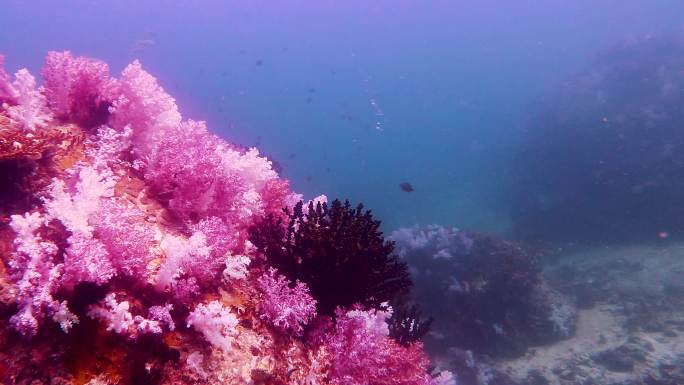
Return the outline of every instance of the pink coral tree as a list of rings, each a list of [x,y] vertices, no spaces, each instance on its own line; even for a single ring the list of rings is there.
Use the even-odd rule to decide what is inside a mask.
[[[309,293],[309,289],[304,283],[296,281],[293,287],[290,287],[290,281],[285,277],[277,273],[277,269],[272,268],[257,279],[257,286],[263,296],[262,302],[259,309],[260,318],[266,320],[276,327],[284,331],[291,332],[296,335],[301,335],[303,331],[303,327],[316,316],[316,302]]]

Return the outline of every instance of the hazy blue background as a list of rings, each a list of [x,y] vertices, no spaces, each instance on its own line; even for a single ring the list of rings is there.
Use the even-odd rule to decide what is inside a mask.
[[[257,146],[282,164],[296,190],[311,196],[321,193],[367,203],[385,223],[387,229],[418,223],[436,223],[492,231],[507,230],[506,163],[531,105],[544,89],[563,76],[579,69],[595,52],[627,38],[684,26],[684,2],[672,0],[627,0],[319,1],[2,1],[0,8],[0,49],[11,72],[24,65],[37,74],[47,50],[65,50],[106,60],[115,74],[136,57],[178,101],[184,117],[208,120],[211,129],[238,143]],[[408,180],[416,190],[411,193],[402,192],[397,185]]]

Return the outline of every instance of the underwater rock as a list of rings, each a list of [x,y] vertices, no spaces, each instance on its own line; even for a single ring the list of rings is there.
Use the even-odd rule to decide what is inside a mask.
[[[0,384],[124,385],[135,384],[350,384],[365,383],[401,385],[455,385],[455,377],[449,372],[434,373],[419,341],[399,345],[389,334],[390,307],[380,311],[361,308],[354,303],[337,304],[335,319],[318,314],[307,282],[290,279],[266,264],[256,247],[248,240],[251,227],[267,218],[283,218],[301,199],[256,148],[242,149],[209,132],[204,122],[183,120],[175,101],[137,61],[126,67],[119,78],[109,77],[107,65],[98,60],[51,52],[46,61],[42,88],[27,70],[19,70],[13,79],[0,67],[0,267]],[[377,222],[357,211],[351,228],[376,236]],[[377,282],[372,269],[360,269],[355,279]],[[335,245],[337,233],[319,233],[317,241]],[[313,226],[314,216],[300,217],[298,226]],[[354,286],[354,281],[344,281],[334,289],[345,292]],[[393,289],[404,286],[389,283],[378,287]],[[316,335],[315,343],[304,339],[304,335]],[[390,246],[380,239],[379,250]],[[348,353],[352,344],[357,355]]]
[[[396,244],[396,250],[401,259],[408,263],[414,283],[413,299],[421,304],[425,314],[434,318],[431,331],[425,338],[426,345],[433,354],[442,355],[455,348],[496,356],[518,356],[524,354],[529,346],[551,342],[570,337],[574,333],[576,314],[575,306],[565,297],[548,286],[541,276],[541,269],[535,257],[515,243],[476,233],[433,225],[422,228],[418,227],[404,228],[393,232],[390,237]]]
[[[543,96],[520,134],[523,144],[512,162],[513,187],[512,216],[515,231],[519,237],[538,239],[568,241],[618,241],[622,239],[657,239],[658,235],[683,226],[684,212],[680,203],[684,190],[684,133],[680,128],[684,123],[684,29],[673,32],[629,40],[595,56],[584,70],[562,79]]]
[[[592,358],[595,362],[609,370],[615,372],[629,372],[633,370],[635,365],[644,361],[648,353],[654,350],[653,345],[647,341],[633,336],[629,338],[625,344],[596,353]]]

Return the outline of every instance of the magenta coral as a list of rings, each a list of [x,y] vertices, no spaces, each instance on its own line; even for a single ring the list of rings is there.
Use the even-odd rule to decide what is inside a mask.
[[[175,324],[171,315],[169,311],[173,310],[173,305],[169,304],[164,305],[166,306],[153,306],[148,309],[150,319],[158,321],[166,325],[170,331],[175,331]]]
[[[422,344],[417,342],[404,348],[389,337],[386,321],[390,314],[383,311],[365,311],[353,310],[345,313],[338,310],[334,329],[324,345],[325,351],[330,355],[329,359],[332,365],[331,374],[332,382],[337,385],[355,385],[359,384],[390,385],[430,385],[433,379],[427,372],[429,361],[422,349]]]
[[[39,323],[44,317],[45,313],[52,314],[64,330],[68,331],[78,319],[66,308],[66,304],[61,303],[53,298],[53,294],[56,290],[63,265],[54,263],[54,256],[58,249],[54,243],[46,241],[36,234],[37,230],[45,224],[45,218],[38,213],[34,212],[23,216],[15,215],[11,217],[10,225],[17,234],[14,242],[17,248],[13,257],[9,262],[15,284],[15,299],[19,307],[19,312],[12,317],[10,321],[14,328],[26,336],[36,335]]]
[[[270,268],[268,272],[259,277],[257,281],[257,286],[262,293],[263,299],[260,309],[260,317],[268,321],[276,327],[284,331],[288,331],[300,336],[303,331],[303,326],[307,324],[316,314],[316,302],[309,293],[308,287],[302,282],[296,281],[293,287],[290,287],[290,281],[283,276],[277,273],[276,269]]]
[[[82,233],[75,233],[68,238],[69,245],[66,251],[64,259],[65,269],[63,278],[64,282],[67,286],[72,286],[80,282],[90,282],[98,284],[103,284],[109,281],[114,275],[115,271],[110,260],[110,257],[102,242],[97,239],[87,236]]]
[[[166,135],[153,145],[144,176],[160,197],[168,199],[169,208],[181,218],[191,221],[212,216],[234,223],[245,223],[254,216],[264,214],[264,205],[260,193],[269,181],[274,179],[278,176],[271,168],[270,162],[258,156],[258,150],[252,149],[242,153],[228,143],[209,133],[204,122],[186,121],[176,128],[167,130]],[[274,199],[282,201],[280,195],[268,194],[269,202]]]
[[[49,52],[42,73],[44,80],[45,93],[48,98],[50,108],[57,116],[70,119],[87,128],[95,127],[106,122],[109,113],[108,109],[115,89],[115,82],[109,78],[109,69],[107,64],[101,61],[83,57],[73,57],[69,51],[63,52]]]
[[[142,282],[147,279],[147,267],[153,257],[150,250],[154,243],[155,229],[147,220],[144,213],[136,207],[128,202],[116,199],[108,199],[101,203],[101,208],[93,217],[92,221],[99,240],[112,257],[111,262],[117,272],[133,277]]]
[[[14,103],[18,95],[11,82],[11,78],[5,70],[4,67],[4,56],[0,54],[0,104],[5,103]]]
[[[154,142],[163,136],[166,130],[176,128],[181,122],[181,116],[173,98],[164,91],[153,76],[143,70],[141,65],[137,60],[125,68],[119,81],[115,97],[109,110],[111,114],[109,122],[113,127],[122,130],[125,126],[130,125],[134,131],[134,137],[137,151],[142,155],[147,155]]]

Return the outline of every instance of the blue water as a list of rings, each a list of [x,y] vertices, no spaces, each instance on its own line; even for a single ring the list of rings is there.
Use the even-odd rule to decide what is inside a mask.
[[[671,0],[390,1],[364,1],[3,1],[0,7],[0,49],[11,72],[24,65],[37,74],[47,50],[65,50],[106,60],[115,74],[136,57],[177,100],[185,118],[207,120],[211,129],[237,143],[257,146],[282,165],[295,190],[312,197],[321,193],[365,203],[384,221],[387,231],[404,225],[436,223],[502,233],[509,231],[509,180],[514,176],[509,164],[529,112],[542,93],[560,79],[581,69],[598,51],[624,39],[673,29],[684,24],[684,2]],[[416,191],[407,194],[398,187],[401,182],[410,182]]]

